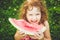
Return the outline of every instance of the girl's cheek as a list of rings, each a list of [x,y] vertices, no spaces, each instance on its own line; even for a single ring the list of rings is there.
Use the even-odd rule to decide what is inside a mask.
[[[29,17],[31,19],[34,17],[31,17],[33,16]]]

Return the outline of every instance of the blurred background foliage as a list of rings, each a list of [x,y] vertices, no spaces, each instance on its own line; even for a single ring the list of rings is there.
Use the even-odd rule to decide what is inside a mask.
[[[18,17],[17,13],[20,6],[24,1],[25,0],[0,0],[0,40],[14,40],[14,35],[16,31],[16,27],[15,29],[9,22],[8,19],[9,17],[16,18]],[[50,27],[50,31],[52,39],[53,40],[60,40],[60,0],[46,0],[47,7],[48,11],[48,15],[49,19],[48,19]]]

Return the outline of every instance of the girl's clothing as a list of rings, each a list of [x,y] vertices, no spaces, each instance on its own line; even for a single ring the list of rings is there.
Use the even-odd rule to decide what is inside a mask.
[[[34,35],[30,35],[26,34],[28,35],[23,34],[22,36],[21,34],[20,40],[44,40],[44,38],[40,39],[38,39],[34,37],[32,36]]]
[[[25,36],[19,40],[37,40],[39,39],[34,39],[32,38],[28,35]]]

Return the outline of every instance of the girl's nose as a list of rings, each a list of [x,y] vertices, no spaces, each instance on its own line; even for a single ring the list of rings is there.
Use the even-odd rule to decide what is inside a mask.
[[[38,18],[35,16],[31,18],[33,19],[31,20],[36,20]]]

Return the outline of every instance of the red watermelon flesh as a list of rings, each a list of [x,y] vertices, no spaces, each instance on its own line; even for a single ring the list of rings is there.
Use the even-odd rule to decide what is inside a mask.
[[[35,35],[33,34],[37,32],[37,31],[41,31],[43,32],[47,29],[41,24],[39,25],[35,24],[31,24],[26,21],[23,19],[21,19],[17,20],[13,18],[9,18],[10,23],[16,28],[21,31],[27,34]]]

